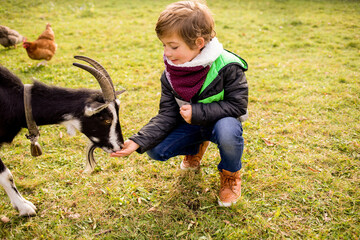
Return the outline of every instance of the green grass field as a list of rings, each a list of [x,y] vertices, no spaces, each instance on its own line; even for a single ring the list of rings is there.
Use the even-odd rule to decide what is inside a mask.
[[[225,47],[246,59],[249,65],[247,76],[250,90],[249,99],[250,119],[243,125],[246,144],[243,158],[242,181],[242,197],[236,206],[224,209],[217,206],[219,179],[217,168],[219,153],[213,143],[207,151],[199,174],[180,172],[181,156],[165,162],[157,162],[136,153],[127,158],[112,158],[100,150],[95,151],[98,162],[95,173],[89,175],[83,174],[87,139],[81,135],[70,137],[63,126],[42,126],[40,141],[44,154],[37,158],[31,157],[29,142],[22,131],[11,144],[2,146],[0,157],[13,173],[19,192],[38,207],[37,216],[23,219],[12,207],[5,191],[0,190],[0,217],[5,216],[11,220],[7,223],[0,222],[0,239],[359,239],[360,229],[360,13],[360,1],[311,0],[207,0],[214,14],[217,36]],[[58,48],[56,55],[45,67],[36,67],[38,62],[30,59],[20,44],[16,49],[0,48],[0,63],[20,77],[24,83],[31,83],[33,78],[48,84],[74,88],[84,87],[98,89],[98,84],[88,73],[73,66],[74,55],[84,55],[96,59],[110,72],[117,89],[127,89],[121,97],[121,122],[125,138],[135,133],[157,113],[160,94],[160,76],[163,70],[162,46],[154,31],[158,15],[172,1],[116,0],[93,1],[67,0],[39,1],[3,0],[0,5],[0,24],[15,29],[32,41],[44,30],[47,22],[52,24]]]

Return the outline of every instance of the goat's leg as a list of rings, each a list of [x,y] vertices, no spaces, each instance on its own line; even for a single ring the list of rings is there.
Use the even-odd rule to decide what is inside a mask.
[[[6,192],[9,197],[12,204],[15,209],[19,211],[20,216],[31,216],[36,215],[36,211],[35,213],[36,208],[31,202],[23,198],[16,188],[12,175],[10,171],[3,163],[1,159],[0,160],[0,183],[4,188]]]

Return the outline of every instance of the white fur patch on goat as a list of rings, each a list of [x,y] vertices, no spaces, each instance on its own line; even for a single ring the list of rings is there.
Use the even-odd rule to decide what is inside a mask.
[[[115,107],[113,103],[110,103],[108,107],[113,116],[113,120],[110,128],[109,141],[113,146],[113,149],[116,150],[116,151],[121,149],[119,144],[118,143],[119,141],[118,136],[116,133],[116,123],[118,122],[118,118]],[[106,151],[105,148],[104,150]]]
[[[84,111],[85,115],[86,116],[90,116],[94,114],[93,111],[93,109],[91,107],[87,106],[85,108],[85,113]]]
[[[81,131],[81,124],[79,120],[78,119],[74,119],[72,115],[69,114],[64,116],[65,117],[63,118],[68,120],[60,123],[65,126],[67,129],[67,133],[71,136],[77,135],[76,134],[76,130]]]

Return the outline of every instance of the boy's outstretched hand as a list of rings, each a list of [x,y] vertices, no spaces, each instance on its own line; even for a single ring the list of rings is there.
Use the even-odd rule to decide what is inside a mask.
[[[133,141],[131,140],[127,140],[124,142],[124,146],[121,150],[110,154],[111,157],[123,157],[128,156],[132,153],[139,148],[139,145]]]
[[[191,124],[192,112],[192,106],[190,105],[183,105],[180,109],[180,113],[183,118],[187,123]]]

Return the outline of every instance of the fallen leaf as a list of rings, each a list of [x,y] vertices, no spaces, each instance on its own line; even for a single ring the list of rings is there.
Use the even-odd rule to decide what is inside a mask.
[[[156,208],[155,207],[151,207],[148,211],[148,212],[152,212],[156,211]]]
[[[180,237],[186,234],[187,232],[188,231],[183,231],[181,232],[175,236]]]
[[[190,230],[191,228],[195,223],[194,221],[190,221],[190,224],[189,222],[187,230]]]
[[[1,220],[3,223],[7,223],[11,221],[10,220],[8,217],[4,216],[1,218]]]
[[[211,189],[207,188],[206,188],[202,191],[205,193],[206,193]]]
[[[235,225],[230,222],[231,221],[226,220],[222,220],[226,223],[225,224],[232,226],[233,226]]]
[[[72,219],[76,219],[80,218],[81,215],[77,213],[73,214],[69,214],[68,217],[68,218]]]
[[[265,143],[267,146],[274,146],[275,144],[267,139],[263,138],[262,139]]]
[[[324,221],[327,222],[331,221],[331,218],[329,218],[326,212],[324,215]]]
[[[94,236],[97,236],[108,233],[112,231],[112,229],[107,229],[109,230],[105,230],[101,232],[94,234]]]

